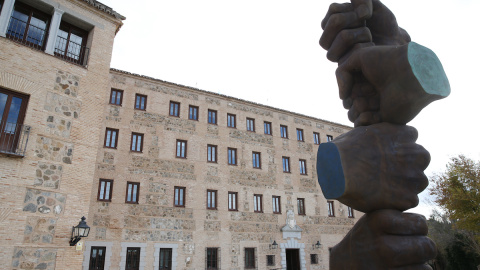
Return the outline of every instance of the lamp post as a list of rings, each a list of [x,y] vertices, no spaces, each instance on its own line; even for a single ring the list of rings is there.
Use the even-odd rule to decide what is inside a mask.
[[[320,241],[316,241],[318,242],[314,244],[314,246],[316,249],[320,249],[321,245]]]
[[[82,237],[88,237],[90,229],[90,227],[86,224],[85,219],[87,219],[83,216],[81,219],[81,220],[77,226],[73,227],[72,228],[72,235],[70,241],[69,240],[70,246],[74,246],[75,245],[80,241]]]
[[[277,249],[278,245],[274,239],[274,241],[271,245],[270,243],[270,249]]]

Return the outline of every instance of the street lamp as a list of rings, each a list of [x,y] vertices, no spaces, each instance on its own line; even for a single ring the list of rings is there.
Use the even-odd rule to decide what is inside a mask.
[[[72,234],[69,244],[70,242],[70,246],[74,246],[75,245],[80,241],[82,237],[88,237],[89,231],[90,231],[90,227],[86,224],[85,219],[87,219],[83,216],[81,219],[81,220],[77,226],[73,227],[72,228]]]
[[[320,249],[321,245],[319,241],[316,241],[318,242],[314,244],[314,247],[318,249]]]
[[[277,249],[278,245],[274,239],[274,242],[270,245],[270,249]]]

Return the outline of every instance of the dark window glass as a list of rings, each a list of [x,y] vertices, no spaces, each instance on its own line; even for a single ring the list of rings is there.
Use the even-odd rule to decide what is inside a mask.
[[[275,255],[267,255],[267,266],[275,266]]]
[[[247,126],[247,131],[250,131],[255,132],[255,120],[251,118],[247,118],[246,122]]]
[[[255,267],[255,248],[245,248],[245,269],[254,269]]]
[[[264,122],[264,134],[271,135],[272,135],[272,126],[271,122]]]
[[[177,140],[176,153],[176,157],[179,158],[186,158],[187,156],[187,141],[181,140]]]
[[[263,212],[263,208],[262,195],[260,194],[254,194],[254,212]]]
[[[307,160],[299,160],[300,174],[305,175],[307,174],[306,161]]]
[[[15,4],[6,34],[8,38],[12,39],[34,48],[39,49],[44,49],[45,41],[47,37],[47,32],[49,25],[50,16],[29,6],[22,4],[17,1]]]
[[[108,148],[117,148],[118,136],[119,130],[117,129],[106,128],[106,132],[105,137],[104,146]]]
[[[85,60],[86,62],[88,55],[88,48],[86,48],[86,41],[88,36],[88,32],[78,28],[62,21],[56,38],[55,47],[55,54],[65,59],[78,64],[82,65]]]
[[[147,96],[138,94],[136,94],[135,99],[135,109],[140,110],[146,110],[147,98]]]
[[[217,191],[215,190],[207,190],[207,209],[217,209]]]
[[[172,249],[170,248],[160,248],[159,265],[159,270],[171,270],[172,268]]]
[[[206,269],[209,270],[215,270],[220,269],[220,264],[219,260],[220,256],[219,252],[219,248],[206,248]]]
[[[228,164],[231,165],[237,165],[237,149],[233,148],[228,148]]]
[[[169,114],[171,116],[179,117],[180,111],[180,103],[172,101],[170,101],[170,105]]]
[[[252,155],[253,168],[261,168],[261,154],[258,152],[253,152]]]
[[[318,264],[318,254],[310,254],[310,263],[313,264]]]
[[[281,200],[280,196],[272,196],[272,205],[273,213],[276,214],[280,214],[281,212]]]
[[[305,202],[304,198],[297,198],[298,215],[305,215]]]
[[[228,210],[231,211],[236,211],[238,210],[237,205],[237,199],[238,193],[236,192],[228,192]]]
[[[190,105],[189,108],[189,119],[192,120],[198,120],[198,115],[199,107]]]
[[[303,130],[301,129],[297,129],[297,140],[300,141],[304,141],[304,139]]]
[[[0,0],[0,12],[1,12],[3,5],[4,1],[2,0]]]
[[[217,124],[217,111],[213,110],[208,110],[208,123],[213,124]]]
[[[113,186],[113,180],[101,179],[100,179],[99,183],[98,196],[97,200],[100,201],[111,201],[112,192]]]
[[[327,142],[329,142],[333,140],[333,136],[329,135],[327,135]]]
[[[354,211],[351,207],[347,206],[348,216],[350,218],[354,218]]]
[[[140,187],[140,183],[134,182],[127,182],[126,199],[126,203],[138,203],[139,193]]]
[[[320,144],[320,137],[319,133],[315,132],[313,134],[314,144],[318,144],[316,145]]]
[[[210,162],[216,163],[217,161],[217,146],[213,145],[207,145],[207,161]]]
[[[281,125],[280,128],[281,138],[288,138],[288,130],[287,126]]]
[[[227,126],[232,128],[236,128],[236,115],[231,114],[227,114]]]
[[[186,188],[184,187],[174,187],[174,206],[179,207],[184,207],[185,205],[185,192]]]
[[[126,259],[126,263],[125,270],[139,270],[140,258],[140,250],[142,249],[135,247],[128,247],[127,250]]]
[[[334,202],[332,201],[327,201],[328,211],[328,215],[329,217],[333,217],[335,216],[334,209]]]
[[[143,150],[143,142],[144,134],[136,133],[132,133],[131,144],[131,151],[138,152],[142,152]]]
[[[28,96],[6,90],[0,88],[0,152],[5,153],[16,153],[20,150],[23,154],[24,149],[17,149],[17,145],[22,144],[22,128],[28,101]]]
[[[290,171],[290,161],[289,157],[282,157],[283,171],[284,172],[289,173]]]
[[[106,247],[92,246],[91,248],[89,264],[89,270],[102,270],[104,269],[105,259]]]
[[[110,102],[108,103],[115,105],[121,106],[122,105],[123,95],[123,90],[111,89]]]

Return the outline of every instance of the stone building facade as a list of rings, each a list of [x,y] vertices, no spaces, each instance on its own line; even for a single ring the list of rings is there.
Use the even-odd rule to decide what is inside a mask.
[[[359,215],[338,202],[326,202],[317,183],[315,165],[317,145],[348,131],[349,127],[283,110],[109,68],[114,37],[122,24],[123,16],[94,0],[0,0],[0,222],[0,265],[6,269],[284,269],[328,269],[329,248],[336,244],[350,229]],[[69,245],[72,229],[83,215],[87,218],[91,233],[74,247]]]

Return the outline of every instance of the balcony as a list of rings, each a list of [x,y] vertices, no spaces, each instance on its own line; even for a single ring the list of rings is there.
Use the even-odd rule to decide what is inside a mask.
[[[25,155],[27,145],[31,128],[30,126],[14,123],[5,122],[1,121],[0,124],[0,153],[20,157],[24,157]]]
[[[7,37],[17,42],[32,48],[39,50],[43,50],[45,42],[46,36],[46,32],[45,28],[46,24],[42,27],[38,27],[34,25],[20,19],[12,16],[10,19],[10,23],[7,32]]]
[[[55,56],[56,56],[66,61],[76,64],[84,66],[84,63],[88,63],[89,52],[89,48],[78,43],[72,41],[60,36],[57,36],[55,47]]]

